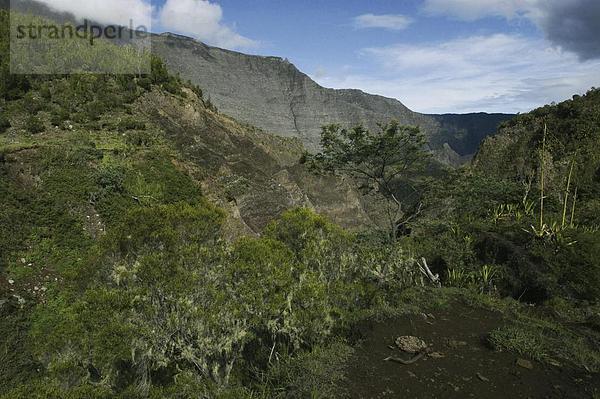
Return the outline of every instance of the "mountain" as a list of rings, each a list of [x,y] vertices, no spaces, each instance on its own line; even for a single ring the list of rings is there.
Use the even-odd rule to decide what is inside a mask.
[[[513,116],[504,114],[438,115],[427,115],[411,111],[398,100],[365,93],[359,90],[337,90],[322,87],[288,61],[282,58],[249,55],[209,46],[193,39],[169,33],[153,36],[153,51],[165,60],[170,70],[200,86],[219,110],[239,120],[259,127],[269,132],[288,137],[299,137],[308,150],[314,151],[319,148],[320,132],[323,125],[337,123],[347,126],[353,126],[361,123],[370,128],[376,128],[376,124],[394,119],[404,124],[420,126],[430,139],[434,150],[448,151],[445,142],[458,153],[449,158],[457,159],[474,153],[481,138],[495,131],[498,123]]]
[[[278,57],[254,56],[209,46],[191,38],[170,33],[152,36],[152,50],[166,62],[171,71],[201,87],[212,103],[221,111],[237,120],[260,128],[270,133],[288,137],[297,137],[310,152],[319,149],[321,127],[326,124],[337,123],[347,126],[362,124],[374,130],[379,123],[395,119],[404,124],[420,126],[427,135],[438,160],[444,163],[455,165],[468,161],[475,152],[481,140],[495,131],[499,123],[509,119],[514,115],[478,113],[459,115],[428,115],[411,111],[398,100],[365,93],[359,90],[337,90],[322,87],[288,61]],[[75,21],[75,17],[69,14],[56,12],[44,5],[32,0],[19,0],[10,5],[14,8],[23,11],[46,16],[60,22]],[[1,4],[9,2],[2,0]]]

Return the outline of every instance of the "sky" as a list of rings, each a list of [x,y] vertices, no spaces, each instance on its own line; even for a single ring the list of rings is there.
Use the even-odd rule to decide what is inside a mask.
[[[266,0],[40,0],[59,10],[71,12],[80,17],[90,17],[106,23],[127,23],[131,17],[138,21],[151,20],[153,32],[172,32],[187,35],[211,45],[252,54],[280,56],[289,60],[324,87],[353,88],[397,99],[415,111],[429,113],[502,112],[525,112],[548,103],[561,101],[600,85],[600,0]]]

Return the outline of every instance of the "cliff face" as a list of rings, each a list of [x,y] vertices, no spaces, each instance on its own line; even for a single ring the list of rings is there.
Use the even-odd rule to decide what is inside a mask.
[[[260,233],[267,223],[278,217],[285,210],[296,207],[307,207],[327,216],[338,224],[351,229],[361,229],[370,223],[371,218],[364,209],[363,199],[350,182],[330,176],[318,177],[310,173],[298,162],[303,151],[302,143],[297,138],[284,138],[268,134],[250,126],[244,126],[222,114],[216,114],[205,107],[191,91],[187,91],[187,100],[163,93],[154,92],[143,97],[137,102],[135,107],[143,118],[160,127],[168,139],[181,154],[182,160],[197,168],[196,178],[200,181],[204,194],[229,214],[227,229],[231,236]]]
[[[192,39],[171,34],[154,36],[153,51],[163,58],[171,70],[199,85],[221,111],[239,120],[259,127],[269,132],[289,137],[299,137],[308,150],[318,150],[321,126],[333,123],[351,126],[361,123],[370,128],[376,128],[376,123],[395,119],[404,124],[420,126],[431,139],[434,149],[443,149],[447,137],[452,138],[461,134],[470,134],[471,129],[460,124],[460,119],[420,114],[412,111],[397,100],[368,94],[358,90],[335,90],[322,87],[287,61],[277,57],[252,56],[208,46]],[[467,146],[458,155],[467,155],[473,153],[475,149]],[[476,120],[489,121],[488,114],[477,114]],[[495,131],[495,124],[492,129],[484,129],[483,137]]]

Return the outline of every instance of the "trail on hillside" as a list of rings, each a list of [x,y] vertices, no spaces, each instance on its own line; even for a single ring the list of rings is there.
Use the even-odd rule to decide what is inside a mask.
[[[505,323],[501,314],[457,304],[446,310],[423,315],[413,315],[373,324],[356,350],[348,371],[348,383],[345,387],[347,397],[354,398],[582,398],[593,398],[593,391],[600,389],[600,380],[598,376],[561,367],[545,365],[511,353],[493,351],[488,345],[486,337],[489,332]],[[384,361],[388,356],[410,359],[411,355],[402,352],[394,346],[395,338],[406,335],[419,337],[429,345],[434,356],[424,356],[412,364]]]

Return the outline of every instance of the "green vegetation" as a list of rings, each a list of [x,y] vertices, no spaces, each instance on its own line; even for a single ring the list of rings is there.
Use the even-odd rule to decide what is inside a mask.
[[[4,133],[7,129],[11,127],[11,124],[9,120],[5,114],[1,113],[0,114],[0,133]]]
[[[425,151],[426,139],[417,127],[401,126],[394,121],[386,125],[379,125],[380,131],[372,133],[360,126],[350,130],[342,129],[339,125],[324,126],[321,140],[322,152],[314,156],[307,154],[303,157],[313,171],[351,175],[356,179],[363,193],[374,192],[385,199],[386,230],[391,242],[395,241],[399,234],[399,229],[413,219],[420,212],[422,204],[418,204],[414,210],[407,209],[407,198],[416,194],[415,188],[407,194],[402,189],[402,183],[410,188],[414,187],[405,181],[424,165],[427,155]]]

